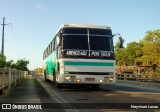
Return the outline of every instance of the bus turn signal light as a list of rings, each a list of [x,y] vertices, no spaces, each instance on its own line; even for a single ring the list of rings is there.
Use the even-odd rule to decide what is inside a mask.
[[[79,83],[82,81],[79,79],[77,79],[76,82]]]

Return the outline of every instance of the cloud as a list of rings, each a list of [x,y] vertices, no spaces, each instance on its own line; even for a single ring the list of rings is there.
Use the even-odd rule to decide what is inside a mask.
[[[35,9],[40,12],[44,12],[48,9],[47,8],[44,4],[39,3],[36,3],[35,5]]]

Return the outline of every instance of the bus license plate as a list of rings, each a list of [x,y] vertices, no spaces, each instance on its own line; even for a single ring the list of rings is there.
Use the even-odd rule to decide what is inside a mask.
[[[95,81],[95,78],[86,78],[85,81]]]

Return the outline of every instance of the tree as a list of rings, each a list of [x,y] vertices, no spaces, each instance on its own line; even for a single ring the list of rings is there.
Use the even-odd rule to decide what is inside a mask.
[[[132,42],[128,44],[127,45],[126,50],[128,63],[129,65],[133,65],[136,64],[138,57],[139,59],[142,55],[143,57],[143,53],[142,49],[143,45],[137,42]]]
[[[4,68],[6,65],[6,57],[4,55],[0,54],[0,68]]]
[[[149,31],[145,34],[147,34],[143,40],[142,42],[143,44],[143,52],[144,54],[141,58],[141,59],[145,65],[151,65],[155,63],[160,63],[160,30],[153,30]]]
[[[145,38],[139,42],[132,42],[127,44],[127,47],[122,49],[118,48],[118,45],[115,46],[115,55],[117,56],[115,56],[118,63],[116,64],[124,64],[125,60],[127,60],[127,64],[130,65],[142,65],[140,64],[147,65],[160,64],[160,30],[158,29],[159,30],[155,30],[147,31],[146,34]]]
[[[11,67],[14,61],[12,60],[10,60],[6,62],[6,67]]]
[[[29,64],[29,61],[24,59],[19,59],[16,63],[16,68],[20,70],[28,71],[27,65]]]
[[[19,59],[15,64],[13,60],[6,61],[6,56],[5,56],[1,54],[0,55],[0,68],[9,67],[14,68],[20,70],[28,71],[27,65],[29,64],[29,61],[24,59]]]
[[[115,49],[115,58],[117,62],[117,65],[123,65],[125,60],[126,60],[127,56],[126,58],[127,55],[126,54],[125,48],[119,48],[118,42],[117,44],[116,42]]]

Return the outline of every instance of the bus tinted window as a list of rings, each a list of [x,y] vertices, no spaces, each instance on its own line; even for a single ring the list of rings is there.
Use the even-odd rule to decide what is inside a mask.
[[[87,35],[65,35],[63,36],[64,40],[64,49],[75,49],[88,50],[88,40]]]
[[[67,28],[63,29],[63,34],[87,34],[87,29],[85,28]]]
[[[93,50],[99,50],[110,51],[111,47],[110,49],[110,40],[111,38],[104,36],[90,36],[90,49]]]
[[[50,42],[49,48],[50,54],[52,52],[51,47],[52,49],[52,46]]]
[[[111,30],[101,29],[89,29],[89,34],[102,35],[112,35],[112,34]]]
[[[52,52],[54,49],[54,39],[52,42]]]
[[[49,55],[49,47],[48,45],[47,51],[47,55]]]

